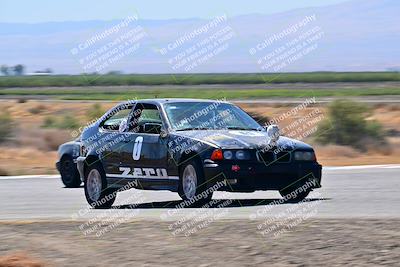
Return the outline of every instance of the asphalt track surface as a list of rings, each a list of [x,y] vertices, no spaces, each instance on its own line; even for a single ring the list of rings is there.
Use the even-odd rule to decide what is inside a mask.
[[[217,202],[214,208],[202,209],[187,208],[181,209],[174,208],[180,203],[178,194],[166,191],[146,191],[133,189],[119,193],[113,209],[103,210],[93,210],[87,206],[82,187],[73,189],[64,188],[58,176],[38,176],[0,177],[0,221],[25,221],[48,220],[53,221],[64,220],[86,220],[94,217],[105,216],[111,216],[125,218],[131,220],[139,219],[164,221],[175,220],[182,216],[198,215],[202,212],[217,219],[253,219],[284,214],[288,215],[299,210],[308,210],[313,218],[400,218],[400,165],[381,165],[373,166],[328,167],[323,169],[322,188],[316,190],[309,195],[306,202],[298,204],[278,203],[281,198],[277,191],[259,191],[252,193],[235,193],[215,192],[213,199]],[[216,208],[217,204],[222,204],[223,208]]]

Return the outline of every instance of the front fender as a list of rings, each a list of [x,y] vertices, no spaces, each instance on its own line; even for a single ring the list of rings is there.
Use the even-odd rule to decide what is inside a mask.
[[[176,135],[171,135],[167,143],[167,148],[170,155],[173,159],[179,165],[188,160],[188,158],[192,157],[196,155],[200,157],[203,161],[206,158],[208,154],[211,155],[212,151],[218,147],[216,147],[201,140],[196,139],[184,136]]]

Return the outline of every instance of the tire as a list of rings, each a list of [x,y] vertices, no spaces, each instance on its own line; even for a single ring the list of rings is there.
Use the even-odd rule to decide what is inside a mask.
[[[75,163],[73,161],[72,157],[68,155],[61,157],[59,168],[60,168],[61,179],[66,188],[76,188],[80,186],[81,184],[80,176]]]
[[[286,200],[287,202],[292,203],[297,203],[303,200],[308,196],[311,191],[311,190],[302,191],[300,192],[296,192],[297,189],[301,187],[301,186],[297,187],[290,187],[279,191],[280,195],[284,198],[286,197],[284,196],[288,196]]]
[[[85,196],[87,201],[92,207],[96,209],[105,208],[110,208],[116,199],[117,191],[109,188],[107,188],[107,182],[104,170],[100,163],[94,163],[87,167],[85,173],[84,186]]]
[[[183,164],[180,169],[179,178],[179,183],[178,192],[180,196],[184,201],[189,201],[194,203],[190,206],[200,206],[204,204],[209,202],[212,198],[213,192],[207,190],[207,187],[203,171],[200,164],[199,164],[198,160],[194,159]]]

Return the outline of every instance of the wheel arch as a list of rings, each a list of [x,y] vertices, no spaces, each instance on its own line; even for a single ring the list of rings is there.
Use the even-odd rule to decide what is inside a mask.
[[[198,152],[192,151],[188,153],[183,153],[179,160],[178,164],[179,170],[183,165],[184,164],[192,159],[197,160],[201,165],[202,167],[202,161],[201,157]]]
[[[194,151],[192,151],[188,153],[183,153],[183,154],[180,159],[178,164],[178,168],[179,178],[183,170],[182,169],[183,166],[191,160],[195,160],[199,165],[202,176],[205,177],[203,162],[201,156],[198,152]]]
[[[88,168],[92,165],[97,163],[101,165],[104,171],[103,165],[100,159],[97,155],[88,155],[85,160],[83,166],[83,175],[82,180],[86,179],[85,178],[85,175],[87,171]]]

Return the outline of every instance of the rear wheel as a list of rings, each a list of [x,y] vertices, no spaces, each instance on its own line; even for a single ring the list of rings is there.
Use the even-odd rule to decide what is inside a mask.
[[[114,202],[116,198],[117,191],[109,188],[107,188],[107,182],[104,171],[100,163],[96,163],[88,166],[85,174],[84,188],[87,201],[93,208],[107,208],[111,207]]]
[[[60,168],[61,179],[66,188],[75,188],[80,186],[81,182],[78,170],[77,169],[76,165],[73,161],[72,157],[70,156],[65,156],[60,160],[60,164],[59,168]]]
[[[197,160],[192,160],[182,165],[180,172],[179,194],[183,200],[193,202],[192,206],[196,206],[207,203],[211,200],[213,193],[211,190],[207,190],[207,188],[203,172],[200,165]]]
[[[312,190],[299,190],[301,189],[301,185],[300,187],[291,187],[285,188],[279,191],[279,192],[283,198],[285,198],[286,201],[292,203],[296,203],[301,201],[305,199],[311,191]]]

